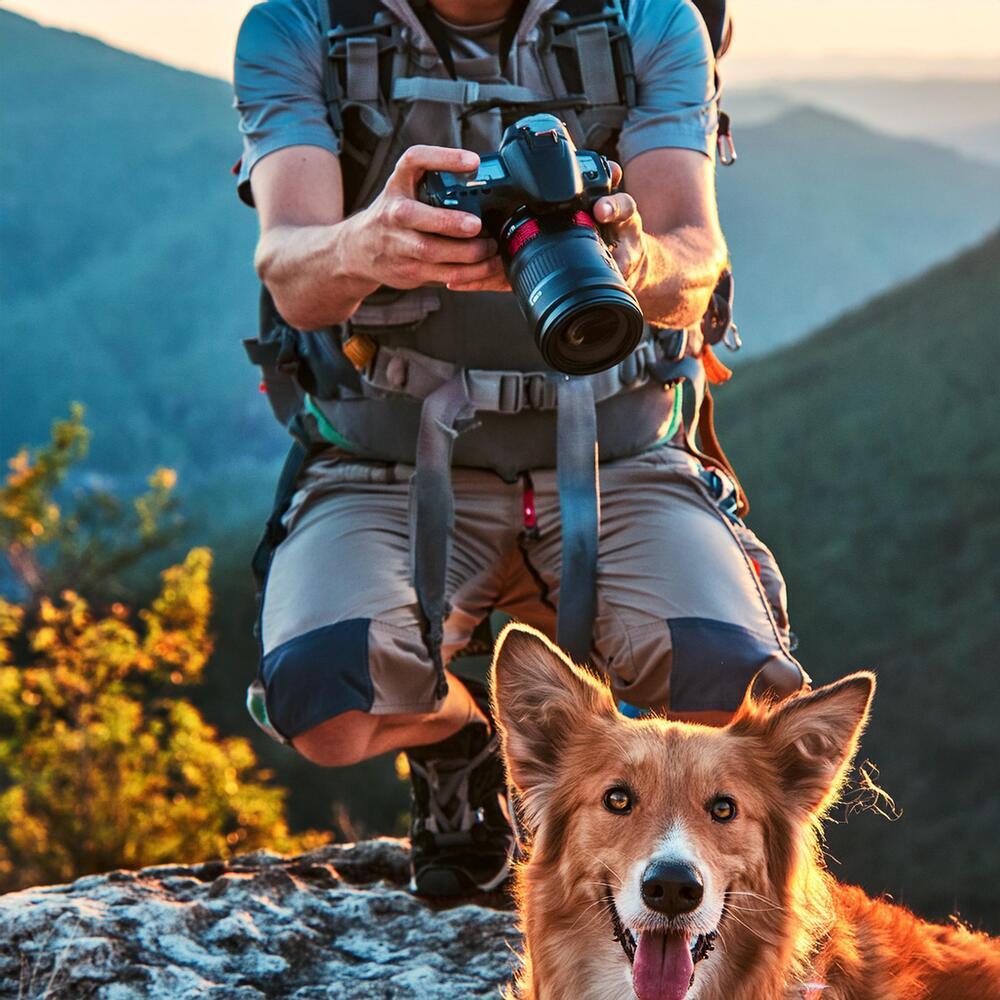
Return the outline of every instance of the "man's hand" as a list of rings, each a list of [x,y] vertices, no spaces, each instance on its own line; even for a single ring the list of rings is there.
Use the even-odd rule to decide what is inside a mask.
[[[618,192],[599,199],[594,206],[594,215],[613,245],[612,253],[626,281],[631,285],[641,269],[646,253],[645,236],[642,223],[635,200],[627,192]],[[622,182],[622,170],[620,165],[611,161],[612,179],[615,188]]]
[[[357,239],[351,265],[357,277],[404,290],[434,283],[456,289],[489,284],[504,276],[494,240],[480,237],[481,223],[478,217],[469,213],[429,206],[417,200],[417,185],[426,171],[472,172],[478,168],[479,155],[468,151],[417,144],[404,152],[381,192],[368,208],[349,220]]]
[[[658,148],[641,153],[627,162],[624,179],[630,193],[621,192],[599,199],[594,208],[595,217],[615,244],[613,253],[623,275],[634,292],[647,320],[662,327],[686,328],[700,321],[728,255],[719,224],[715,196],[714,162],[694,149]],[[622,169],[613,164],[613,179],[616,185],[622,180]]]

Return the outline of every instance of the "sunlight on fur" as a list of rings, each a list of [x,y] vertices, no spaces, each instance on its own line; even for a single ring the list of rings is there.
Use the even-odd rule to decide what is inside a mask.
[[[995,941],[959,925],[932,926],[903,909],[836,882],[823,865],[821,824],[842,794],[868,715],[876,678],[865,671],[777,703],[748,695],[729,725],[719,729],[656,718],[622,718],[604,681],[571,663],[545,636],[523,625],[510,625],[500,634],[491,671],[491,693],[509,779],[516,790],[527,841],[527,857],[518,870],[517,897],[525,943],[521,969],[507,995],[518,1000],[845,1000],[1000,1000],[1000,949]],[[857,786],[868,803],[895,812],[893,801],[877,787],[877,771],[865,769]]]

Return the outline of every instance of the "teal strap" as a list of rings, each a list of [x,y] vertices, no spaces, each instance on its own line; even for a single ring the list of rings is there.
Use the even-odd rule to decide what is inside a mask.
[[[324,440],[354,454],[365,455],[365,449],[356,443],[351,441],[340,434],[320,408],[316,404],[311,395],[306,394],[304,400],[304,408],[315,420],[319,431]]]

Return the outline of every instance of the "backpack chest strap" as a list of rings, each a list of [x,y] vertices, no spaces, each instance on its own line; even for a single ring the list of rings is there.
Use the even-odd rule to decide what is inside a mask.
[[[479,83],[473,80],[426,77],[402,77],[393,80],[391,95],[394,102],[406,104],[421,101],[462,106],[476,105],[482,102],[494,102],[501,104],[521,105],[542,100],[543,96],[528,88],[514,84],[500,83]]]

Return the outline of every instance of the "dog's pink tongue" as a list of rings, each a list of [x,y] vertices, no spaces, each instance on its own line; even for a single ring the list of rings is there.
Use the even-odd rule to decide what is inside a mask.
[[[681,1000],[687,993],[693,972],[693,960],[691,955],[689,937],[679,933],[659,934],[643,932],[639,938],[633,965],[633,986],[639,1000]]]

